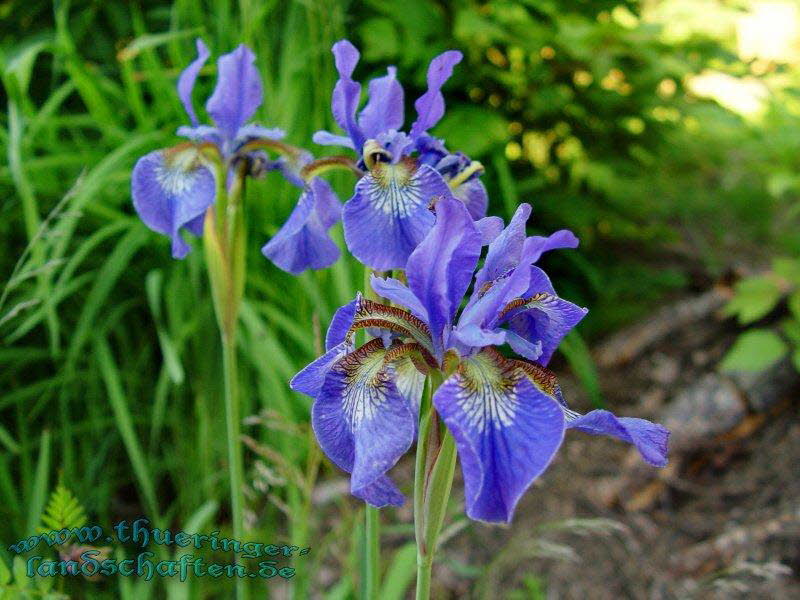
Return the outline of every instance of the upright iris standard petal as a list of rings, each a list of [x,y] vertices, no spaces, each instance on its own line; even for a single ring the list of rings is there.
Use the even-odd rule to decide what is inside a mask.
[[[415,106],[418,116],[417,120],[413,123],[410,133],[412,138],[418,138],[437,123],[444,114],[444,99],[440,89],[452,74],[453,67],[462,60],[462,54],[458,51],[451,50],[443,53],[432,60],[429,67],[427,76],[428,90],[416,100]]]
[[[579,239],[570,231],[565,229],[555,232],[548,237],[540,236],[532,236],[526,239],[523,250],[524,261],[528,264],[537,262],[543,253],[554,249],[571,248],[576,248],[579,244]]]
[[[399,505],[403,504],[403,496],[385,474],[410,447],[414,439],[415,423],[410,404],[395,385],[395,368],[385,362],[386,351],[381,341],[376,339],[341,359],[330,370],[312,408],[312,424],[317,438],[325,454],[341,468],[351,473],[351,493],[375,506]]]
[[[314,178],[306,187],[297,205],[286,222],[271,240],[262,249],[262,253],[282,269],[293,274],[298,274],[307,269],[317,269],[324,268],[336,262],[340,254],[337,244],[328,236],[328,229],[340,219],[341,209],[338,199],[329,184],[321,178]]]
[[[523,297],[509,303],[501,313],[499,323],[507,322],[510,330],[531,343],[542,342],[542,352],[537,361],[546,366],[563,337],[587,314],[588,310],[558,297],[547,275],[539,267],[531,266],[529,287]]]
[[[507,227],[499,234],[489,246],[484,265],[477,273],[475,286],[478,290],[487,283],[497,279],[519,264],[526,238],[525,226],[532,209],[529,204],[524,203],[519,205]]]
[[[361,85],[352,79],[352,74],[358,62],[360,56],[358,51],[348,40],[342,40],[335,43],[332,50],[339,77],[332,94],[332,110],[335,120],[349,135],[355,147],[356,151],[360,153],[363,144],[365,140],[364,136],[356,121],[356,113],[360,99]]]
[[[462,362],[458,370],[439,387],[433,398],[434,406],[455,438],[464,478],[467,515],[473,519],[491,522],[510,522],[518,500],[531,483],[546,469],[562,442],[564,431],[564,414],[559,403],[533,385],[513,361],[506,359],[492,349],[487,349]]]
[[[151,152],[138,160],[132,175],[132,194],[134,206],[142,221],[154,231],[171,236],[173,258],[184,258],[190,249],[179,233],[181,229],[195,222],[213,204],[215,196],[215,184],[213,174],[201,165],[197,149],[190,143],[173,148]]]
[[[388,67],[386,76],[371,80],[369,84],[369,100],[359,115],[358,124],[365,138],[375,138],[380,134],[392,130],[397,130],[402,127],[404,119],[404,97],[403,88],[397,80],[395,67]]]
[[[227,140],[234,140],[239,129],[252,117],[262,101],[262,86],[259,74],[255,64],[255,55],[247,46],[241,45],[235,50],[218,58],[218,79],[214,92],[207,102],[206,109]]]
[[[662,467],[668,463],[667,459],[669,431],[663,426],[644,419],[628,417],[618,417],[606,410],[594,410],[584,415],[576,415],[572,412],[567,413],[567,428],[579,430],[590,434],[611,436],[634,445],[644,460],[653,466]]]
[[[482,239],[482,245],[486,246],[496,239],[503,229],[503,222],[500,217],[492,216],[488,216],[475,221],[475,225],[481,233]]]
[[[425,307],[438,358],[442,356],[444,349],[444,329],[453,321],[462,299],[470,284],[482,248],[482,236],[462,202],[450,197],[444,197],[437,200],[435,205],[436,223],[410,256],[406,266],[409,288]]]
[[[345,204],[343,212],[344,233],[348,248],[359,261],[375,269],[382,270],[405,267],[409,256],[433,225],[434,217],[428,208],[435,198],[450,196],[450,191],[440,175],[428,166],[417,166],[412,160],[403,160],[397,164],[379,163],[357,183],[354,196]]]
[[[192,125],[196,127],[198,123],[192,100],[192,93],[198,74],[209,58],[210,54],[208,49],[202,40],[199,37],[196,41],[197,54],[197,58],[184,69],[179,78],[177,86],[179,97],[186,111]]]

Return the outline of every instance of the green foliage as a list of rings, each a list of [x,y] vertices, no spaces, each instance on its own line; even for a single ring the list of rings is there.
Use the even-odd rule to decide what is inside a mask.
[[[738,281],[734,289],[734,295],[724,308],[725,314],[738,317],[739,324],[746,325],[759,320],[773,313],[781,301],[785,299],[789,315],[781,321],[780,332],[764,328],[754,328],[740,334],[721,362],[721,369],[728,371],[762,371],[789,354],[796,368],[800,371],[800,260],[786,257],[776,257],[772,262],[771,270],[761,275],[757,275]]]
[[[778,281],[769,276],[760,276],[745,279],[738,282],[735,287],[735,295],[725,307],[725,313],[730,316],[737,316],[740,324],[744,325],[749,324],[760,319],[771,312],[782,297],[782,293]]]
[[[68,596],[58,591],[51,589],[54,582],[53,577],[42,577],[32,578],[27,576],[24,558],[16,555],[13,560],[11,569],[9,569],[4,560],[0,558],[0,600],[68,600]]]
[[[41,524],[37,533],[43,533],[83,527],[87,522],[87,516],[84,508],[77,498],[63,484],[59,484],[52,493],[41,519]]]
[[[788,348],[779,335],[773,331],[767,329],[755,328],[741,334],[721,362],[721,369],[725,371],[762,371],[776,362],[786,354]]]

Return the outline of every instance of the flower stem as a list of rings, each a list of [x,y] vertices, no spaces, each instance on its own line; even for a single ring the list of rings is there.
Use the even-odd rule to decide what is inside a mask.
[[[204,247],[215,312],[220,332],[223,352],[224,395],[233,538],[242,541],[244,528],[243,505],[244,470],[241,443],[241,423],[236,344],[236,327],[244,288],[246,245],[242,206],[245,172],[243,166],[238,169],[229,190],[225,189],[225,166],[220,163],[217,167],[217,183],[218,189],[215,208],[207,210],[204,227]],[[236,596],[238,600],[246,600],[248,596],[246,580],[236,577]]]
[[[362,595],[365,600],[371,600],[378,597],[380,582],[380,532],[379,509],[366,503],[365,509],[364,548],[364,580],[362,584]],[[372,289],[371,284],[372,269],[365,267],[363,280],[364,296],[371,299],[377,299],[376,295]],[[366,342],[366,335],[361,338],[362,343]]]
[[[238,389],[237,361],[235,339],[234,335],[222,335],[223,354],[223,365],[225,389],[225,403],[228,457],[230,476],[230,489],[233,538],[237,540],[243,540],[243,461],[240,442],[240,409]],[[245,600],[248,596],[247,589],[244,580],[237,577],[236,584],[237,600]]]
[[[364,589],[364,598],[370,600],[374,598],[378,598],[380,579],[380,534],[379,509],[366,503],[365,518],[365,557],[366,561]]]
[[[442,381],[442,374],[433,370],[429,376],[420,412],[420,424],[416,459],[414,501],[415,531],[417,547],[417,579],[416,600],[427,600],[430,596],[432,570],[438,538],[445,515],[451,489],[456,459],[455,444],[452,436],[441,424],[432,404],[433,395]]]

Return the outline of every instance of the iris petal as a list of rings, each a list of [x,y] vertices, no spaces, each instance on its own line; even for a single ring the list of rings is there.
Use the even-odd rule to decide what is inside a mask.
[[[316,144],[330,146],[339,146],[346,147],[356,150],[353,141],[348,137],[335,134],[321,129],[313,134],[312,139]]]
[[[536,263],[544,252],[556,249],[567,248],[576,248],[579,244],[579,240],[571,231],[564,229],[555,232],[549,236],[545,237],[541,236],[534,236],[528,237],[525,241],[523,251],[523,263],[527,264]]]
[[[215,196],[215,184],[212,172],[200,165],[197,150],[189,144],[165,150],[158,150],[141,157],[137,162],[132,175],[132,194],[134,207],[144,223],[152,230],[170,236],[172,240],[172,254],[174,258],[184,258],[190,249],[180,234],[180,230],[202,216],[208,207],[213,204]]]
[[[403,88],[397,80],[395,67],[388,67],[386,76],[371,80],[369,84],[369,99],[359,116],[358,123],[363,134],[367,139],[376,137],[381,133],[394,129],[398,129],[403,125],[404,115],[404,97]]]
[[[326,353],[314,360],[295,375],[290,382],[290,388],[295,391],[305,394],[313,398],[315,398],[319,392],[331,367],[340,359],[353,350],[352,343],[343,341],[327,349]]]
[[[220,56],[218,60],[218,78],[215,90],[207,102],[206,109],[226,139],[231,140],[235,139],[237,132],[253,115],[262,102],[262,86],[259,74],[255,64],[255,55],[247,46],[241,45],[231,53]]]
[[[420,301],[408,287],[398,280],[393,278],[380,278],[373,275],[371,278],[371,285],[376,294],[408,309],[417,317],[423,321],[427,322],[428,318],[427,311]]]
[[[329,184],[320,178],[314,178],[307,186],[294,210],[281,228],[262,249],[262,253],[280,268],[292,274],[298,274],[308,269],[322,269],[337,261],[340,253],[338,246],[328,235],[329,228],[340,219],[341,208],[338,199]]]
[[[434,405],[454,437],[463,471],[467,514],[470,518],[490,522],[510,522],[518,500],[535,479],[546,469],[562,442],[564,431],[564,414],[558,402],[535,387],[515,364],[492,349],[485,349],[473,357],[462,362],[457,372],[440,386],[433,398]]]
[[[490,216],[476,220],[475,224],[481,233],[482,239],[482,245],[486,246],[496,239],[503,229],[503,222],[500,217]]]
[[[380,163],[357,183],[354,196],[344,205],[343,216],[345,238],[349,249],[359,261],[377,270],[404,268],[411,253],[427,234],[434,222],[434,216],[428,209],[429,204],[436,198],[450,195],[447,185],[436,171],[425,165],[418,167],[409,161],[402,161],[396,165]]]
[[[209,58],[210,54],[208,49],[202,40],[199,37],[196,41],[197,58],[193,61],[182,71],[177,84],[178,94],[181,101],[193,126],[197,126],[198,122],[192,101],[192,93],[198,74]]]
[[[668,441],[670,432],[660,424],[656,424],[644,419],[628,417],[618,417],[606,410],[594,410],[582,416],[568,415],[567,428],[579,430],[590,434],[611,436],[634,445],[644,460],[653,466],[662,467],[667,464]]]
[[[475,287],[479,288],[485,284],[496,279],[519,265],[526,237],[525,225],[531,212],[530,204],[524,203],[519,205],[507,227],[503,230],[489,246],[484,265],[477,273]]]
[[[557,296],[547,275],[538,267],[530,266],[530,285],[524,296],[510,305],[519,304],[515,309],[506,308],[498,324],[508,321],[509,329],[530,343],[542,342],[542,352],[537,361],[546,366],[555,350],[565,335],[575,327],[586,314],[587,310]]]
[[[356,298],[347,304],[337,309],[329,325],[325,340],[326,350],[329,350],[335,346],[345,341],[352,326],[357,308],[363,297],[358,292]]]
[[[356,113],[360,99],[361,85],[352,79],[352,74],[360,56],[358,51],[348,40],[340,40],[333,45],[332,49],[339,78],[334,88],[332,96],[332,110],[335,120],[349,135],[356,149],[359,153],[364,142],[365,138],[356,122]]]
[[[403,496],[385,474],[410,447],[414,439],[415,424],[410,405],[395,383],[395,369],[384,361],[386,351],[380,340],[373,340],[340,360],[331,368],[312,408],[312,426],[322,449],[337,466],[351,473],[351,493],[375,506],[403,504]]]
[[[444,99],[440,89],[452,74],[453,67],[461,61],[463,56],[461,52],[452,50],[443,53],[432,60],[429,66],[427,77],[428,90],[416,100],[415,106],[418,116],[417,120],[413,123],[410,134],[413,139],[419,137],[436,124],[444,114]]]
[[[484,185],[477,177],[468,180],[453,189],[453,195],[464,203],[472,217],[476,220],[482,219],[486,216],[488,204],[488,194]]]
[[[453,320],[462,299],[470,284],[482,247],[482,236],[462,203],[453,197],[442,197],[435,203],[436,223],[409,257],[407,264],[407,275],[410,289],[425,308],[437,355],[440,360],[444,349],[444,330]]]

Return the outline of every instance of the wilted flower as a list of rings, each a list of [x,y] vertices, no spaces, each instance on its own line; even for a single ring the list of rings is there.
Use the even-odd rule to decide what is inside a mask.
[[[634,444],[647,462],[659,466],[666,464],[668,430],[643,419],[619,418],[604,409],[580,415],[567,408],[554,375],[545,367],[560,340],[584,317],[586,310],[558,297],[544,271],[533,265],[546,250],[577,246],[577,238],[566,230],[547,237],[526,237],[524,225],[531,208],[523,203],[506,229],[495,217],[474,222],[463,203],[449,197],[435,203],[435,224],[409,257],[406,267],[408,286],[395,279],[372,278],[375,293],[395,303],[392,307],[359,297],[336,312],[326,339],[327,352],[296,375],[291,388],[314,397],[312,423],[321,447],[336,465],[351,473],[351,493],[376,506],[403,503],[403,497],[386,473],[410,447],[414,439],[425,372],[441,370],[446,378],[433,395],[433,406],[455,438],[464,476],[467,516],[493,522],[509,522],[519,498],[537,476],[546,469],[562,441],[566,429],[609,435]],[[356,349],[353,340],[355,330],[367,328],[378,337]],[[507,342],[528,360],[506,358],[495,348]],[[484,266],[475,274],[482,246],[489,245]],[[464,309],[459,312],[460,303],[474,279],[473,293]]]
[[[178,129],[177,134],[192,140],[174,147],[153,151],[138,160],[132,175],[132,194],[135,209],[146,225],[155,231],[171,237],[173,258],[184,258],[190,248],[181,236],[181,230],[185,229],[199,236],[203,229],[203,215],[216,199],[218,186],[229,186],[231,174],[238,161],[249,160],[248,171],[278,169],[291,178],[307,159],[289,147],[276,142],[284,136],[284,132],[248,122],[262,102],[262,87],[253,52],[244,45],[218,59],[218,77],[216,87],[206,103],[206,110],[214,122],[214,126],[199,123],[192,100],[192,92],[199,73],[209,57],[209,51],[201,39],[196,41],[198,56],[181,74],[177,86],[179,96],[191,123]],[[273,148],[278,144],[287,156],[277,160],[269,160],[261,148],[266,144]]]
[[[332,96],[332,110],[335,120],[348,135],[339,135],[324,131],[317,132],[312,139],[319,144],[344,146],[355,151],[359,167],[366,172],[356,185],[353,197],[345,203],[342,214],[346,243],[351,253],[367,266],[381,270],[404,267],[409,255],[432,227],[434,218],[428,207],[436,197],[456,197],[464,202],[475,220],[485,216],[488,201],[485,189],[478,178],[483,167],[460,153],[449,153],[442,140],[431,137],[427,132],[444,116],[444,100],[441,89],[462,57],[459,51],[447,51],[431,60],[427,77],[428,89],[415,103],[417,117],[408,134],[399,130],[404,124],[404,91],[396,77],[396,67],[388,67],[386,75],[369,81],[369,100],[359,113],[361,85],[351,78],[359,59],[359,52],[348,40],[340,40],[332,48],[339,77]],[[294,261],[292,270],[281,264],[287,262],[277,248],[290,249],[282,240],[296,234],[302,215],[312,215],[309,207],[317,206],[317,194],[307,187],[288,223],[274,238],[276,247],[265,246],[265,254],[283,268],[294,273],[310,267],[326,266],[335,261],[338,255],[330,251],[329,240],[310,217],[312,233],[305,238],[304,261]],[[327,208],[317,212],[317,217],[328,212]]]

